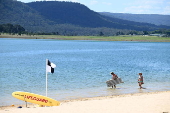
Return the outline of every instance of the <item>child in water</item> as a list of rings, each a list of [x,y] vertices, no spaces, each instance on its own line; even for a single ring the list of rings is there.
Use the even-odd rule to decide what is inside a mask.
[[[143,88],[142,85],[143,83],[144,85],[142,73],[139,73],[138,83],[141,90]]]

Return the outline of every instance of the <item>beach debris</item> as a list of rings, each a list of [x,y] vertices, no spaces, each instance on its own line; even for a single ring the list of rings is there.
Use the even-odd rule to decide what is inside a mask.
[[[16,105],[12,104],[11,107],[14,107]]]
[[[20,108],[22,108],[22,106],[17,107]]]
[[[44,107],[44,105],[38,105],[38,107]]]

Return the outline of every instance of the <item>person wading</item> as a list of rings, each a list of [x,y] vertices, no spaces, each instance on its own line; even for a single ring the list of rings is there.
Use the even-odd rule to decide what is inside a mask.
[[[115,74],[113,73],[115,72],[111,72],[112,78],[114,80],[115,80],[119,77]],[[116,85],[114,85],[114,88],[116,88]],[[113,89],[113,86],[112,87]]]
[[[143,88],[142,85],[143,83],[144,85],[142,73],[139,73],[138,83],[141,90]]]

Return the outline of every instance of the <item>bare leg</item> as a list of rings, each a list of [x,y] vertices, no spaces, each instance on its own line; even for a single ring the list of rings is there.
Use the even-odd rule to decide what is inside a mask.
[[[141,90],[142,88],[142,83],[139,83],[139,86]]]

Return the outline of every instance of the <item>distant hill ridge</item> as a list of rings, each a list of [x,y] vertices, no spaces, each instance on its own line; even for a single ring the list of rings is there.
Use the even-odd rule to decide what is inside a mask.
[[[98,13],[106,16],[110,16],[110,17],[122,19],[136,22],[149,23],[157,25],[163,25],[170,26],[170,15],[166,15],[152,14],[137,14],[121,13],[116,13],[104,12],[100,12]]]
[[[146,31],[157,30],[155,29],[165,28],[169,29],[170,27],[170,26],[157,26],[153,24],[146,23],[142,23],[125,20],[120,19],[102,14],[102,15],[89,9],[88,7],[79,3],[68,2],[54,1],[43,1],[27,3],[17,2],[19,1],[5,0],[1,0],[0,3],[0,11],[1,9],[0,18],[0,24],[9,23],[14,24],[18,24],[24,27],[27,31],[36,32],[61,32],[66,34],[69,32],[71,32],[75,34],[80,34],[78,33],[83,32],[79,30],[87,30],[86,34],[94,33],[95,30],[96,34],[98,32],[105,31],[103,30],[104,28],[107,33],[112,33],[114,29],[118,29],[119,31],[122,30],[129,30]]]
[[[101,15],[96,12],[92,11],[85,6],[79,3],[68,2],[48,1],[45,1],[41,2],[35,2],[27,3],[27,5],[40,13],[43,17],[47,18],[52,21],[56,22],[58,24],[63,24],[67,23],[68,24],[79,25],[83,27],[99,27],[103,24],[107,25],[108,23],[107,21],[103,21],[103,18],[102,20]]]
[[[156,28],[158,28],[159,27],[151,24],[147,24],[130,21],[120,19],[116,18],[111,18],[101,15],[98,13],[91,10],[84,5],[80,4],[81,3],[65,2],[48,1],[44,1],[42,2],[36,2],[28,3],[27,5],[31,7],[37,11],[46,18],[57,23],[61,23],[63,24],[67,23],[84,27],[93,27],[91,28],[98,27],[105,27],[121,29],[128,29],[141,30],[145,29],[146,30],[152,30]],[[150,28],[148,27],[149,25],[150,27]]]

